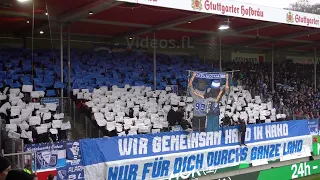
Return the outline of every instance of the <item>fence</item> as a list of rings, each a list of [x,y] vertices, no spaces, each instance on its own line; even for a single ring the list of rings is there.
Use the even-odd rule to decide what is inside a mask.
[[[57,112],[60,113],[64,113],[66,117],[67,116],[72,117],[72,103],[73,103],[71,99],[67,97],[62,97],[64,98],[58,97],[47,97],[45,98],[41,98],[40,101],[41,104],[54,103],[56,103],[58,105]]]
[[[35,164],[36,160],[36,156],[35,153],[29,152],[19,152],[21,153],[16,153],[4,154],[3,156],[7,158],[11,163],[11,168],[14,169],[24,169],[26,165],[31,165]],[[36,175],[37,170],[38,169],[33,169],[33,170]],[[34,167],[36,167],[35,165]]]
[[[96,138],[103,137],[103,129],[96,124],[95,121],[91,120],[91,118],[92,114],[88,112],[88,114],[85,110],[78,108],[77,108],[76,104],[73,100],[71,103],[71,107],[72,119],[71,123],[73,128],[72,131],[74,141],[75,140],[77,140],[85,138]]]

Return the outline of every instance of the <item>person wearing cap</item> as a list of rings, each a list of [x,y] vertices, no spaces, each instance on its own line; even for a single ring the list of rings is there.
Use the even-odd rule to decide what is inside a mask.
[[[6,180],[6,178],[8,174],[11,169],[11,164],[9,160],[7,158],[3,157],[0,156],[0,180]]]

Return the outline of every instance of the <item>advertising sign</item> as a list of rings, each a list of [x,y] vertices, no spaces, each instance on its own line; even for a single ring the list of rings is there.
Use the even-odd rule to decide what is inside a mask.
[[[228,16],[250,19],[265,21],[288,24],[311,27],[320,28],[320,15],[301,12],[287,10],[283,9],[251,4],[238,1],[230,0],[227,1],[221,0],[174,0],[176,1],[169,0],[116,0],[125,2],[142,4],[146,5],[162,7],[176,9],[214,14]]]
[[[315,161],[304,162],[290,165],[277,168],[274,168],[266,170],[260,171],[234,176],[221,178],[215,180],[265,180],[269,180],[273,179],[278,180],[283,180],[296,179],[305,177],[318,174],[320,173],[320,160],[313,160]]]
[[[245,62],[260,63],[265,62],[265,55],[263,54],[244,53],[232,53],[231,56],[232,61],[237,62]]]

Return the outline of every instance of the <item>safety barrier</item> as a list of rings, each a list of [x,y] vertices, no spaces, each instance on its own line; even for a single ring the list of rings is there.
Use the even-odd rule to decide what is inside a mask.
[[[74,129],[72,130],[73,134],[73,138],[76,140],[87,138],[96,138],[103,137],[103,134],[102,129],[97,126],[91,119],[92,118],[88,116],[92,114],[87,114],[81,109],[77,108],[75,102],[72,102],[72,118],[73,120],[71,122]]]
[[[36,163],[36,158],[35,153],[31,152],[20,152],[18,153],[14,153],[6,154],[2,155],[7,158],[11,163],[11,168],[14,169],[24,169],[26,165],[35,165],[34,164],[35,161]],[[35,174],[37,173],[37,169],[33,166],[33,173]]]

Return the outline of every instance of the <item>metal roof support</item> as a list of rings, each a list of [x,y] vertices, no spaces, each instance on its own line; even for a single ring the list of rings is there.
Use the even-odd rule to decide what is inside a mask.
[[[314,92],[318,91],[317,90],[317,49],[315,45],[314,50]]]
[[[123,3],[124,2],[111,2],[99,1],[95,1],[91,3],[73,11],[63,15],[57,19],[61,22],[71,22],[80,20],[88,17],[89,15],[89,10],[95,13],[96,14],[103,11],[119,5]]]
[[[274,23],[261,23],[259,24],[250,26],[243,28],[239,28],[232,31],[233,30],[231,30],[224,32],[220,32],[222,33],[217,32],[216,34],[229,35],[233,35],[249,31],[254,30],[261,28],[264,28],[274,26],[278,24]],[[199,38],[198,37],[196,41],[200,41],[208,39],[208,37],[211,37],[211,35],[206,35],[204,36]],[[242,37],[244,36],[242,35],[241,35]],[[254,37],[256,37],[255,35]]]
[[[248,44],[248,46],[252,46],[254,45],[267,43],[272,41],[276,41],[290,39],[303,36],[314,34],[318,34],[319,32],[319,30],[318,29],[307,31],[295,33],[286,35],[273,38],[269,40],[263,40]]]
[[[274,83],[275,85],[274,78],[274,43],[272,43],[272,52],[271,50],[272,58],[272,64],[271,62],[272,69],[271,67],[272,71],[272,77],[271,84],[272,82],[271,88],[272,86],[272,92],[276,92],[274,90]]]
[[[221,50],[222,52],[221,41],[222,37],[220,35],[219,40],[219,62],[220,72],[222,72],[222,53]]]
[[[63,64],[63,26],[61,23],[60,28],[60,66],[61,72],[60,70],[61,83],[63,83],[63,72],[64,74],[63,67],[64,69]],[[63,109],[64,111],[63,96],[63,88],[61,88],[61,100],[60,98],[61,105],[61,109],[60,113],[64,113]]]
[[[141,30],[131,33],[124,34],[117,37],[116,38],[128,37],[132,37],[137,36],[148,33],[154,31],[158,30],[165,29],[176,26],[182,24],[183,24],[189,21],[193,21],[205,18],[212,16],[212,14],[207,14],[199,13],[201,14],[197,14],[182,18],[168,22],[164,23],[154,26],[151,27],[146,29]]]
[[[18,12],[5,10],[0,10],[0,16],[18,17],[26,18],[30,18],[31,19],[33,17],[32,14],[22,12]],[[35,14],[35,19],[43,20],[47,20],[48,19],[46,15],[42,14]],[[52,20],[57,20],[53,17],[50,17],[54,19]]]
[[[116,2],[110,3],[102,1],[95,1],[91,3],[80,8],[63,15],[57,18],[52,19],[52,17],[49,18],[52,20],[56,20],[56,23],[52,23],[51,26],[56,26],[60,25],[58,23],[68,22],[72,22],[79,21],[88,17],[89,16],[89,10],[92,11],[97,14],[98,13],[111,8],[119,5],[123,3],[124,2]],[[39,29],[46,29],[48,28],[48,24],[46,22],[46,24],[38,28]]]
[[[315,46],[320,44],[320,42],[311,42],[313,43],[309,43],[301,44],[285,48],[280,48],[276,50],[295,50],[301,48],[306,48],[311,46]]]
[[[71,101],[70,97],[71,89],[71,79],[70,81],[71,77],[71,42],[70,44],[71,36],[70,31],[71,27],[71,23],[68,23],[68,34],[67,32],[68,40],[68,48],[67,46],[68,50],[68,103],[69,105],[68,108],[69,106],[68,113],[70,117],[71,107]],[[63,99],[62,100],[63,102]]]
[[[155,37],[156,36],[154,31],[153,36],[153,47],[154,45],[153,50],[153,56],[154,70],[153,68],[154,72],[153,71],[154,79],[154,92],[157,88],[157,78],[156,74],[157,76],[156,69],[156,62],[157,64],[156,57],[156,45],[157,45]]]

